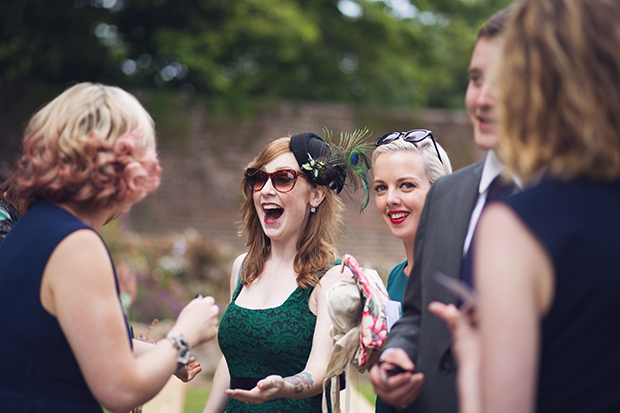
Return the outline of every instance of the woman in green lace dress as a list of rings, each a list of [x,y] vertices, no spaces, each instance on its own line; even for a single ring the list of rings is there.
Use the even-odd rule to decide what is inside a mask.
[[[218,339],[224,356],[219,364],[204,412],[320,412],[322,384],[331,352],[332,339],[329,334],[330,321],[325,299],[325,291],[337,281],[352,276],[347,268],[343,273],[337,263],[336,247],[342,234],[344,205],[337,194],[344,185],[347,169],[344,165],[334,167],[329,147],[319,136],[312,133],[303,133],[271,142],[247,167],[242,184],[245,202],[242,208],[243,228],[248,237],[248,252],[235,259],[231,275],[231,302],[220,324]]]

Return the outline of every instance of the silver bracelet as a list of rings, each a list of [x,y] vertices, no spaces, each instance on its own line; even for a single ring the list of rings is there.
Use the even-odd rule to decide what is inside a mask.
[[[190,355],[190,350],[189,345],[186,339],[183,335],[179,334],[168,334],[165,338],[171,341],[174,347],[178,352],[176,362],[182,365],[186,365],[189,363]]]

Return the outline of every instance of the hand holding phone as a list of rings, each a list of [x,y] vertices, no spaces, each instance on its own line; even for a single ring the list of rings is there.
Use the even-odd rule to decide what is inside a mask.
[[[461,280],[447,275],[437,270],[434,276],[435,281],[446,288],[455,295],[463,302],[463,307],[466,304],[475,306],[477,303],[476,295],[472,287],[466,283]]]
[[[413,371],[407,370],[393,363],[388,361],[383,360],[378,362],[379,367],[381,368],[382,378],[383,382],[386,383],[390,377],[406,372],[410,372],[413,373]]]
[[[435,271],[434,278],[436,282],[443,286],[459,298],[462,303],[459,310],[469,318],[471,324],[476,325],[477,323],[476,316],[477,298],[475,292],[471,286],[459,279],[447,275],[439,271]]]

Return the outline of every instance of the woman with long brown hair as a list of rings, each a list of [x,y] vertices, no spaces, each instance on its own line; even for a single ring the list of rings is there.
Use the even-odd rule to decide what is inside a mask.
[[[242,185],[245,202],[242,207],[243,231],[248,237],[247,246],[250,250],[235,260],[231,275],[231,302],[220,324],[219,343],[224,355],[218,367],[204,412],[320,412],[322,386],[331,352],[332,339],[329,334],[330,321],[325,296],[327,289],[337,281],[351,275],[350,270],[335,266],[338,257],[336,248],[342,234],[344,205],[337,194],[343,187],[346,177],[346,165],[333,165],[334,153],[321,137],[313,133],[304,133],[276,140],[265,147],[246,169]]]

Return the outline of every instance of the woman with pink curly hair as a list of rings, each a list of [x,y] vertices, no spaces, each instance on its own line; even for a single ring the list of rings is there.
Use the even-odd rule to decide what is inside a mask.
[[[184,381],[193,378],[200,370],[199,363],[190,363],[189,348],[215,337],[218,309],[211,297],[195,299],[185,307],[166,338],[155,345],[132,341],[118,296],[118,281],[106,246],[97,233],[102,226],[159,186],[161,170],[156,156],[154,124],[151,118],[135,97],[119,88],[88,83],[82,83],[71,87],[36,113],[27,126],[23,143],[24,151],[15,174],[17,196],[33,205],[11,230],[0,250],[0,326],[3,332],[0,338],[0,411],[21,412],[102,412],[100,404],[113,412],[126,412],[155,396],[174,372]]]

